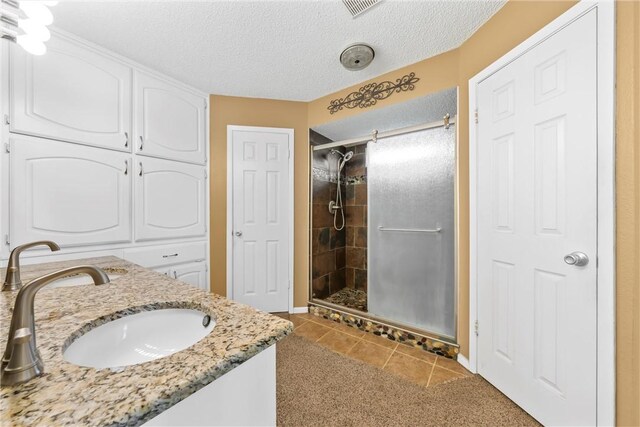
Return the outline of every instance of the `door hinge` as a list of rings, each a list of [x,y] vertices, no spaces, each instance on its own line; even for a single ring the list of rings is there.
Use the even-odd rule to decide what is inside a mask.
[[[4,123],[7,125],[11,124],[10,123],[10,118],[8,114],[5,114],[4,117]]]
[[[5,143],[5,149],[6,153],[10,153],[10,145],[9,143]]]
[[[477,125],[479,118],[478,120],[479,115],[478,114],[478,110],[476,109],[474,113],[475,122]]]
[[[479,334],[479,323],[476,319],[474,326],[474,331],[476,336],[480,335]]]

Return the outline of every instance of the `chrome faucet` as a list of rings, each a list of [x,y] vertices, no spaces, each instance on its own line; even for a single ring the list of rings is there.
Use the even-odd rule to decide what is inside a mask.
[[[87,274],[92,278],[95,285],[109,283],[109,279],[106,273],[98,267],[87,265],[82,265],[53,272],[33,280],[24,285],[19,291],[16,298],[12,316],[7,344],[2,360],[0,382],[2,386],[20,384],[44,373],[44,366],[36,345],[34,314],[34,301],[37,292],[50,283],[58,279],[77,274]]]
[[[20,245],[14,248],[11,253],[8,261],[5,279],[4,283],[2,287],[2,291],[12,291],[17,290],[22,286],[22,282],[20,276],[19,256],[22,251],[32,248],[32,247],[46,245],[53,251],[59,251],[60,247],[54,241],[37,241]]]

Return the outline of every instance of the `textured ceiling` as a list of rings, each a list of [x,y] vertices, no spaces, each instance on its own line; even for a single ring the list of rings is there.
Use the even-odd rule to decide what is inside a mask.
[[[53,10],[56,27],[68,31],[209,93],[238,96],[309,101],[387,72],[458,47],[466,39],[504,4],[504,0],[446,1],[417,0],[413,1],[386,0],[354,19],[340,0],[254,1],[230,1],[179,1],[61,1]],[[352,72],[343,69],[339,62],[339,55],[346,46],[355,42],[366,42],[376,50],[376,59],[366,70]]]
[[[340,141],[370,135],[375,128],[380,133],[406,127],[439,121],[448,113],[453,118],[457,113],[457,88],[452,88],[397,104],[364,112],[360,114],[312,128],[317,132],[333,141]]]

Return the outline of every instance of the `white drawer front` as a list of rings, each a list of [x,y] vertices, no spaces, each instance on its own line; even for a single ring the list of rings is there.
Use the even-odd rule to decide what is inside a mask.
[[[147,268],[155,268],[170,265],[192,262],[199,262],[206,261],[206,242],[196,242],[194,243],[188,243],[128,249],[124,251],[124,258],[128,261],[135,263]]]

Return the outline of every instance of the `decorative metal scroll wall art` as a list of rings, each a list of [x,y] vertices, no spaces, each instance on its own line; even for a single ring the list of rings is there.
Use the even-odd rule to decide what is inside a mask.
[[[414,72],[395,80],[395,83],[390,81],[384,81],[380,83],[370,83],[360,88],[357,92],[353,92],[345,97],[332,100],[327,108],[331,115],[345,108],[353,109],[354,108],[366,108],[374,105],[380,100],[386,99],[394,93],[409,91],[415,89],[415,84],[420,79],[416,77]]]

